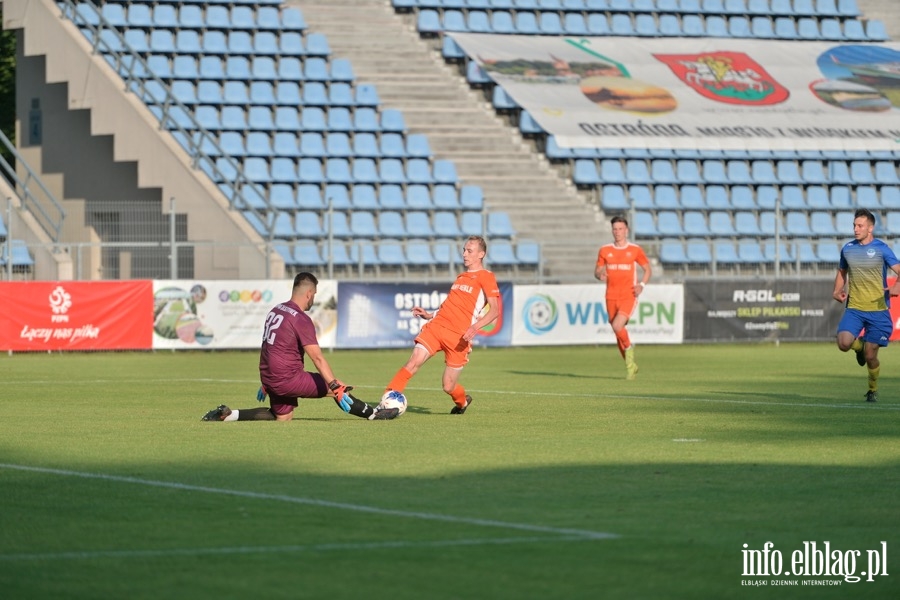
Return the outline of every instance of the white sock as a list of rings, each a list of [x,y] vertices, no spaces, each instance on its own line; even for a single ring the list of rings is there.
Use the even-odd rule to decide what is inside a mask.
[[[231,412],[228,416],[223,419],[223,421],[237,421],[238,419],[239,414],[239,410],[235,409],[231,411]]]

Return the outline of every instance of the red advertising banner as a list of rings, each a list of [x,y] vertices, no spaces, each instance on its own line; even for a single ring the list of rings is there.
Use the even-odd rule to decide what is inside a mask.
[[[0,349],[16,351],[80,350],[117,350],[150,349],[152,345],[153,319],[153,297],[152,280],[110,282],[0,282],[0,305],[4,314],[0,326]]]

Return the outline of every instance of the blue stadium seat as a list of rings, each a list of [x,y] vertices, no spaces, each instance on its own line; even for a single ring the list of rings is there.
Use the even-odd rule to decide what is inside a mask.
[[[659,251],[659,261],[665,264],[682,265],[686,264],[690,262],[686,254],[684,246],[680,240],[674,239],[663,239],[660,244]]]
[[[293,251],[293,266],[310,267],[320,267],[325,266],[327,262],[321,253],[316,242],[312,241],[300,241],[295,244]]]
[[[802,161],[801,166],[801,170],[803,181],[807,184],[824,184],[829,182],[828,178],[826,174],[824,165],[821,160],[810,159]]]
[[[692,264],[699,265],[709,265],[713,262],[709,244],[706,240],[687,240],[685,247],[685,252],[687,260]]]
[[[408,159],[405,166],[406,176],[406,181],[411,184],[431,184],[435,181],[429,161],[426,159]]]
[[[794,262],[796,258],[788,245],[783,241],[780,242],[777,247],[777,257],[776,254],[776,246],[774,240],[765,240],[763,243],[763,255],[766,262],[789,262]]]
[[[843,21],[844,29],[844,38],[848,40],[857,41],[866,41],[866,33],[862,21],[854,19],[848,19]]]
[[[410,210],[405,214],[405,228],[408,236],[419,238],[430,238],[434,236],[434,231],[432,228],[431,220],[428,213],[424,211]]]
[[[512,34],[516,32],[516,29],[511,12],[503,10],[493,10],[491,16],[491,28],[494,33],[503,34]]]
[[[447,185],[435,185],[431,196],[434,208],[440,210],[459,210],[461,207],[459,200],[459,195],[455,186]]]
[[[656,17],[651,14],[638,14],[635,16],[634,31],[637,36],[650,37],[656,37],[660,34],[657,24]]]
[[[611,31],[608,19],[604,13],[596,12],[588,12],[587,17],[587,27],[590,35],[609,35]]]
[[[657,208],[654,201],[654,196],[650,185],[630,185],[628,188],[628,198],[630,199],[631,207],[635,209],[653,211]]]
[[[853,184],[860,185],[867,185],[876,183],[876,179],[872,170],[872,166],[870,162],[866,160],[855,160],[850,162],[850,177]]]
[[[686,234],[678,214],[676,211],[657,211],[657,231],[660,236],[680,237]]]
[[[700,37],[706,34],[704,25],[701,17],[697,14],[687,14],[682,16],[682,30],[685,37]]]
[[[732,185],[730,192],[730,200],[732,208],[736,210],[755,210],[759,208],[753,189],[749,186],[741,185]]]
[[[536,268],[541,264],[541,248],[538,242],[527,240],[521,240],[516,243],[515,251],[517,260],[521,266]]]
[[[736,15],[728,18],[728,32],[731,37],[746,38],[753,37],[751,23],[748,17],[743,15]]]
[[[746,264],[759,264],[765,262],[769,262],[765,257],[764,251],[761,250],[759,242],[756,240],[742,240],[738,242],[737,252],[740,262]]]
[[[491,268],[507,268],[514,267],[518,264],[518,260],[511,242],[507,240],[493,240],[488,248],[488,255],[486,259]]]
[[[772,162],[767,160],[755,160],[751,162],[751,174],[754,183],[758,185],[773,184],[779,183],[777,175]]]
[[[483,10],[471,10],[471,6],[467,15],[467,22],[466,27],[467,31],[477,33],[492,33],[490,18],[487,12]]]
[[[632,184],[648,184],[651,182],[651,172],[647,165],[646,161],[642,159],[628,159],[625,163],[625,177],[626,181]],[[652,180],[661,183],[670,183],[662,178],[657,179],[655,171]],[[664,162],[671,166],[670,161],[662,161]],[[654,163],[653,167],[654,171],[656,167]]]
[[[515,238],[516,232],[509,217],[508,213],[495,211],[487,214],[487,235],[493,238]]]
[[[730,33],[728,23],[724,16],[718,15],[707,15],[705,25],[706,35],[710,37],[730,37]]]
[[[699,211],[685,211],[683,214],[683,231],[685,235],[693,237],[708,237],[712,233],[704,213]],[[662,224],[660,221],[660,230],[664,233],[662,230]]]
[[[680,187],[680,204],[684,209],[697,210],[705,210],[708,208],[730,209],[727,196],[727,191],[723,186],[713,185],[706,186],[706,192],[705,196],[699,185],[684,185]],[[718,198],[721,194],[722,198]]]
[[[583,15],[578,12],[568,12],[564,14],[563,27],[565,34],[570,35],[580,35],[578,36],[588,35],[589,32],[587,24]]]
[[[324,232],[318,213],[313,211],[306,211],[302,210],[295,213],[295,229],[297,237],[306,238],[318,238],[322,236]]]
[[[797,162],[792,160],[779,160],[776,164],[776,176],[781,184],[802,184],[804,181]]]
[[[610,21],[611,27],[611,31],[613,35],[630,37],[635,35],[635,32],[631,18],[628,13],[612,13]]]
[[[822,241],[816,244],[816,253],[819,261],[836,265],[839,263],[840,257],[840,247],[838,243]]]
[[[682,34],[681,24],[679,18],[673,14],[659,14],[659,33],[661,36],[680,37]]]
[[[436,236],[446,238],[457,238],[462,237],[463,233],[459,226],[459,222],[455,214],[450,211],[435,211],[433,218],[433,226]]]
[[[463,211],[460,217],[460,227],[465,235],[485,235],[484,218],[481,213],[472,211]]]
[[[353,134],[352,153],[355,156],[365,158],[377,158],[382,155],[382,151],[379,145],[379,141],[377,135],[372,132],[357,131]]]
[[[766,39],[774,38],[775,34],[772,22],[767,16],[754,16],[751,20],[751,28],[753,37],[757,38]]]
[[[887,32],[884,22],[877,19],[869,19],[865,25],[866,38],[870,41],[887,41],[891,39]]]
[[[406,243],[405,252],[405,264],[414,267],[430,267],[438,264],[432,253],[431,244],[424,240],[410,240]]]
[[[535,13],[528,11],[519,10],[515,13],[514,21],[516,32],[523,35],[538,35],[540,31]]]
[[[435,208],[431,195],[430,188],[428,185],[419,184],[407,185],[406,192],[406,198],[405,202],[408,209],[412,211],[428,211]]]
[[[381,208],[378,201],[378,196],[375,187],[369,184],[359,184],[351,186],[350,195],[350,200],[353,210],[368,211],[375,212]]]
[[[382,210],[396,210],[401,211],[406,209],[406,203],[404,193],[402,186],[395,184],[383,184],[378,187],[378,203]]]
[[[801,187],[796,185],[788,185],[786,186],[782,186],[781,190],[782,194],[781,205],[781,210],[806,210],[808,207],[805,195]]]
[[[749,211],[736,211],[734,214],[735,230],[739,236],[756,237],[762,236],[762,233],[756,213]]]
[[[725,236],[732,237],[736,235],[732,219],[730,212],[722,211],[711,211],[709,214],[709,224],[710,234],[714,236]]]
[[[725,264],[736,264],[741,262],[741,259],[739,258],[735,244],[731,241],[716,241],[714,247],[715,262]]]
[[[621,185],[615,184],[603,185],[600,197],[601,206],[605,212],[621,212],[626,211],[631,207],[625,193],[625,188]]]
[[[576,185],[586,187],[592,187],[598,184],[607,182],[614,183],[624,183],[625,179],[619,161],[613,161],[618,169],[618,177],[611,177],[605,171],[602,175],[598,172],[596,163],[592,160],[588,159],[579,159],[574,162],[573,173],[573,180]],[[603,166],[606,161],[601,161],[601,170]]]
[[[810,185],[806,191],[806,198],[810,208],[814,210],[843,209],[847,209],[853,207],[853,197],[850,192],[850,188],[845,185],[833,185],[828,187],[821,185]],[[856,195],[860,200],[865,199],[867,188],[864,186],[856,189]],[[876,188],[869,188],[874,193]],[[877,201],[872,206],[878,206]],[[860,207],[865,205],[860,203]]]
[[[538,26],[541,33],[547,35],[563,35],[564,30],[560,16],[557,12],[541,11],[539,15],[539,21]]]
[[[678,183],[685,184],[699,184],[704,181],[697,161],[690,159],[678,159],[676,162],[676,177]]]
[[[400,212],[389,210],[381,210],[377,215],[377,234],[382,237],[391,238],[404,238],[408,235],[403,216]],[[370,217],[375,213],[366,212]]]
[[[896,186],[883,186],[880,191],[880,205],[886,209],[893,211],[900,210],[900,187]]]
[[[810,213],[809,229],[812,235],[819,236],[834,236],[838,233],[835,229],[833,220],[830,212],[824,211],[814,211]]]
[[[724,184],[730,181],[726,171],[725,162],[722,160],[704,160],[702,168],[702,180],[709,184]]]
[[[819,29],[819,25],[815,19],[808,17],[803,17],[797,20],[797,35],[800,39],[807,40],[817,40],[824,39]]]
[[[480,211],[484,208],[484,197],[482,188],[478,185],[468,184],[460,187],[459,196],[460,205],[463,210]]]
[[[786,233],[793,236],[806,237],[813,235],[810,225],[809,218],[805,212],[795,211],[786,212],[785,219]]]
[[[679,210],[683,207],[679,199],[675,187],[671,185],[658,185],[654,187],[653,198],[653,203],[656,208],[662,210]]]
[[[645,211],[638,211],[634,213],[634,223],[633,230],[636,237],[658,237],[659,233],[652,213]]]

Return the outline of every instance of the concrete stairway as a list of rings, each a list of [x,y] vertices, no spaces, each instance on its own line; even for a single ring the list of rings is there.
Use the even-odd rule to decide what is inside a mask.
[[[414,17],[395,13],[388,0],[289,0],[288,4],[300,7],[311,30],[327,35],[333,56],[351,60],[357,81],[376,84],[383,107],[402,110],[409,132],[426,134],[435,157],[453,160],[462,183],[482,186],[488,209],[505,211],[509,214],[519,239],[533,239],[543,243],[545,261],[544,282],[592,281],[594,254],[599,245],[609,239],[609,229],[589,194],[580,194],[564,174],[553,166],[496,113],[480,91],[471,89],[456,67],[445,63],[435,41],[421,40],[415,29]],[[572,240],[574,231],[578,231],[576,242]]]

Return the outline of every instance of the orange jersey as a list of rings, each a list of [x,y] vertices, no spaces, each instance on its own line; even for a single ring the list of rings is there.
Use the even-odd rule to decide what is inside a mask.
[[[607,279],[606,297],[620,298],[634,296],[633,286],[638,282],[635,266],[635,262],[644,269],[650,264],[642,248],[635,244],[629,243],[624,247],[620,248],[611,243],[601,247],[598,253],[597,267],[606,267]]]
[[[439,323],[448,329],[461,335],[478,319],[487,302],[488,298],[501,296],[494,274],[490,271],[482,269],[477,271],[469,272],[464,272],[458,275],[447,297],[441,305],[433,321]]]

